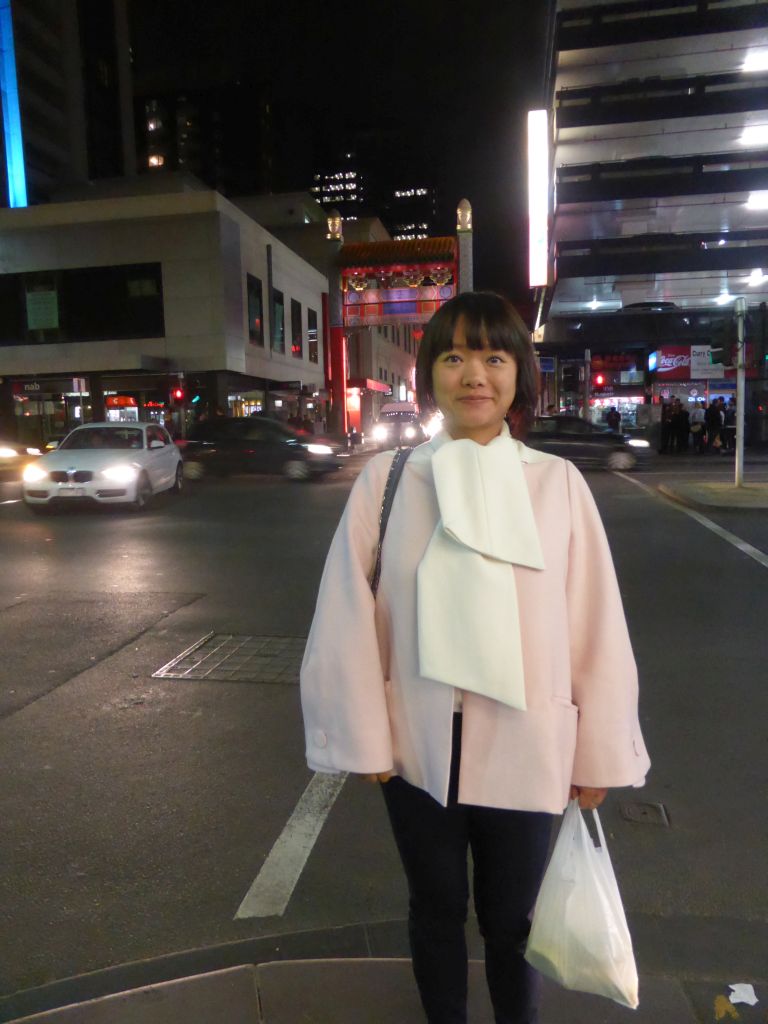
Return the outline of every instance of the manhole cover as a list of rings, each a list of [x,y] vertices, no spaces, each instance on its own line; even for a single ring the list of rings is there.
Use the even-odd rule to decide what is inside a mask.
[[[205,636],[153,674],[153,678],[167,678],[195,680],[292,684],[298,682],[299,671],[306,641],[306,637],[268,636],[250,636],[212,633]]]
[[[626,820],[631,822],[658,825],[665,827],[669,827],[670,822],[664,805],[656,803],[632,802],[619,804],[621,816]]]

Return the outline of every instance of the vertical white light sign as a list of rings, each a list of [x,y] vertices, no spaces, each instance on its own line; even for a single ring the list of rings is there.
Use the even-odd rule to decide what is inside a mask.
[[[548,119],[547,110],[536,110],[528,112],[528,193],[529,215],[529,279],[530,287],[546,286],[548,278],[548,210],[549,186]]]

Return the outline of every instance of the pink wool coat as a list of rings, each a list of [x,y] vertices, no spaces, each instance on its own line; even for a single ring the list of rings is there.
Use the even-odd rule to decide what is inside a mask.
[[[462,691],[463,721],[458,801],[481,806],[560,813],[567,804],[570,784],[595,787],[641,786],[650,764],[638,723],[636,670],[611,555],[596,505],[580,472],[568,461],[532,450],[517,442],[544,558],[545,570],[511,566],[517,586],[527,710],[521,711],[472,692]],[[416,609],[416,571],[440,518],[430,463],[438,440],[434,440],[417,447],[404,467],[385,537],[379,593],[375,601],[368,586],[377,548],[379,509],[393,452],[374,456],[357,479],[330,548],[300,674],[308,766],[320,772],[378,773],[392,770],[445,805],[448,790],[455,691],[451,686],[419,675]],[[461,601],[460,593],[445,600]]]

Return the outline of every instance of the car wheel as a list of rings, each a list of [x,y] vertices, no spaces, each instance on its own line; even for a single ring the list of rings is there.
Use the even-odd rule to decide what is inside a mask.
[[[201,462],[195,461],[183,462],[183,475],[186,479],[193,480],[200,480],[205,474],[205,469]]]
[[[306,462],[302,460],[294,459],[288,461],[284,464],[283,471],[287,479],[294,481],[304,481],[308,479],[310,475],[310,471]]]
[[[174,483],[172,487],[172,491],[177,494],[182,491],[184,483],[184,470],[183,465],[181,462],[177,465]]]
[[[608,457],[606,461],[606,467],[612,471],[631,470],[637,464],[637,459],[632,453],[624,451],[613,451]]]
[[[150,482],[146,474],[142,474],[137,483],[135,496],[131,505],[134,512],[141,512],[145,511],[152,496],[152,490]]]

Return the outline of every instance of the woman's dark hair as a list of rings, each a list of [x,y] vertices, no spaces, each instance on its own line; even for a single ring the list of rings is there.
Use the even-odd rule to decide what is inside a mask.
[[[492,350],[503,350],[514,356],[517,366],[517,381],[515,397],[507,417],[513,436],[523,440],[534,417],[539,393],[539,373],[533,345],[528,331],[519,314],[508,300],[497,294],[489,292],[465,292],[450,300],[437,311],[425,327],[416,362],[416,386],[418,403],[422,415],[437,408],[432,390],[432,374],[434,363],[441,354],[451,349],[457,321],[462,318],[467,344],[470,349],[479,350],[487,343]]]

